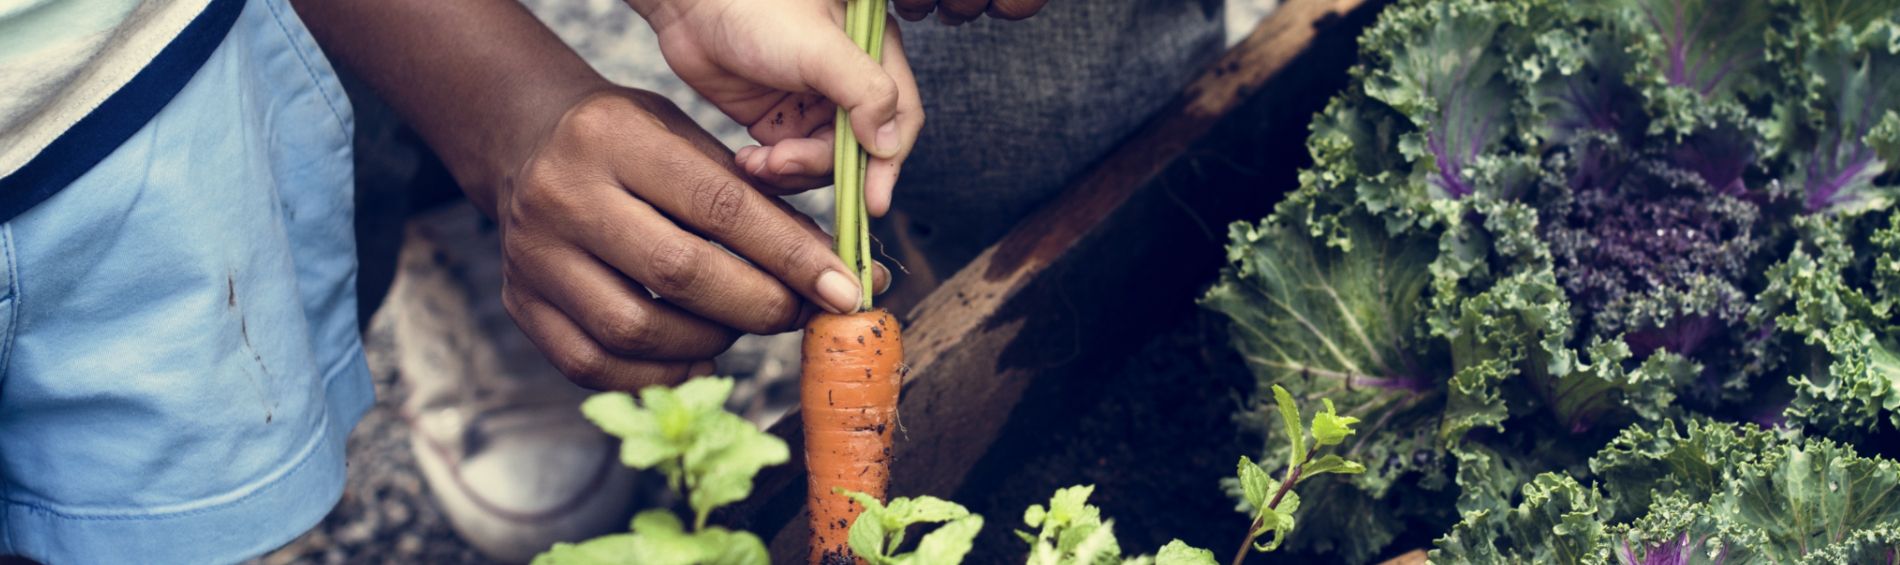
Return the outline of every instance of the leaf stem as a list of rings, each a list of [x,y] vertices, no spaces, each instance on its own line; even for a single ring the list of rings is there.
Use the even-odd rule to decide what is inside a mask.
[[[835,208],[834,228],[838,255],[848,268],[853,270],[862,290],[860,310],[869,310],[872,306],[873,273],[864,186],[869,159],[850,124],[849,112],[840,106],[835,117],[834,174]],[[849,0],[844,25],[846,34],[856,45],[881,62],[886,16],[885,0]]]
[[[1265,517],[1274,510],[1302,475],[1305,464],[1313,459],[1320,446],[1316,443],[1308,449],[1300,464],[1296,465],[1289,471],[1264,509],[1256,509],[1256,517],[1248,528],[1236,554],[1232,560],[1230,565],[1242,565],[1247,557],[1256,537],[1255,532],[1260,528]]]

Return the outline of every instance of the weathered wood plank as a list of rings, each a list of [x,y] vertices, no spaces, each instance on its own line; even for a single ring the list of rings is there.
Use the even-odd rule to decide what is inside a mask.
[[[1222,261],[1217,222],[1261,215],[1274,195],[1288,187],[1229,187],[1175,194],[1144,188],[1268,81],[1296,94],[1285,98],[1307,101],[1274,115],[1273,131],[1297,151],[1318,98],[1300,89],[1310,75],[1340,76],[1351,59],[1352,37],[1330,37],[1322,32],[1348,14],[1363,13],[1374,0],[1295,0],[1288,2],[1186,88],[1179,98],[1057,197],[938,288],[913,311],[905,341],[912,379],[905,384],[891,494],[948,494],[958,489],[998,443],[1004,428],[1024,429],[1018,404],[1045,404],[1106,357],[1118,357],[1154,331],[1155,321],[1178,311]],[[721,515],[723,522],[755,531],[770,540],[775,562],[794,562],[803,557],[809,532],[803,512],[805,478],[802,464],[796,456],[793,463],[761,474],[751,500]],[[802,450],[802,429],[794,413],[770,430]],[[1297,157],[1275,165],[1292,168]]]

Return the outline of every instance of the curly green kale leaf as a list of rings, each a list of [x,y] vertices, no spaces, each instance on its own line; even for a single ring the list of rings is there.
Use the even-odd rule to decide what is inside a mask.
[[[1602,497],[1596,490],[1579,484],[1567,475],[1544,472],[1522,487],[1522,502],[1511,508],[1478,510],[1465,513],[1462,520],[1447,534],[1436,542],[1437,548],[1431,552],[1431,561],[1479,564],[1538,563],[1580,564],[1604,562],[1608,556],[1609,536],[1603,521],[1607,513]]]
[[[1414,131],[1400,135],[1399,152],[1415,165],[1411,177],[1431,187],[1434,198],[1460,199],[1486,188],[1495,191],[1509,191],[1499,176],[1519,164],[1495,151],[1511,134],[1518,88],[1509,81],[1510,60],[1496,47],[1523,23],[1524,13],[1517,2],[1414,2],[1389,9],[1362,38],[1362,53],[1370,59],[1361,73],[1364,93],[1406,117]]]
[[[1743,99],[1758,96],[1764,88],[1769,37],[1775,21],[1775,10],[1770,2],[1751,0],[1605,0],[1605,19],[1619,34],[1632,39],[1635,56],[1627,79],[1643,94],[1650,117],[1650,132],[1686,135],[1709,126],[1726,117],[1744,115]]]
[[[1900,330],[1892,288],[1900,244],[1900,213],[1835,216],[1811,216],[1794,221],[1801,239],[1785,260],[1768,270],[1769,283],[1758,300],[1763,324],[1772,322],[1774,331],[1794,342],[1790,378],[1795,394],[1786,414],[1791,421],[1810,424],[1830,433],[1867,429],[1882,420],[1900,426]],[[1887,227],[1875,228],[1883,218]]]
[[[1868,5],[1831,7],[1825,1],[1801,5],[1810,18],[1799,20],[1783,56],[1800,63],[1782,77],[1793,91],[1775,99],[1791,167],[1783,181],[1800,188],[1806,213],[1832,213],[1883,208],[1890,204],[1898,188],[1879,181],[1899,153],[1895,145],[1900,135],[1900,55],[1900,25],[1890,19],[1873,17]]]
[[[1636,426],[1627,429],[1591,461],[1598,485],[1588,487],[1564,474],[1545,473],[1525,485],[1517,502],[1506,510],[1488,508],[1466,511],[1460,523],[1438,542],[1433,559],[1471,563],[1602,563],[1612,556],[1624,564],[1693,563],[1883,563],[1900,544],[1900,462],[1860,457],[1850,447],[1824,440],[1782,436],[1750,426],[1692,421],[1684,432],[1669,422],[1658,427]]]

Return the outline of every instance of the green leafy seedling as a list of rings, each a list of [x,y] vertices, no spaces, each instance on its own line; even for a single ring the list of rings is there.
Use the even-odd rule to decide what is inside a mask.
[[[1085,503],[1095,487],[1091,485],[1079,485],[1057,490],[1048,506],[1033,505],[1025,511],[1024,521],[1029,527],[1038,529],[1037,535],[1017,530],[1017,535],[1032,546],[1026,564],[1031,565],[1093,565],[1105,563],[1120,563],[1124,565],[1212,565],[1216,563],[1211,552],[1189,546],[1179,540],[1173,540],[1156,555],[1123,558],[1119,544],[1113,533],[1112,520],[1104,520],[1098,507]]]
[[[1339,415],[1330,399],[1322,399],[1323,410],[1314,414],[1310,426],[1303,423],[1296,402],[1285,388],[1274,384],[1272,390],[1292,454],[1286,475],[1278,481],[1273,480],[1268,471],[1247,457],[1241,457],[1237,466],[1237,480],[1252,521],[1247,535],[1232,561],[1233,565],[1243,564],[1250,548],[1260,552],[1271,552],[1278,548],[1296,524],[1294,516],[1300,505],[1300,496],[1291,488],[1309,478],[1324,474],[1358,474],[1366,471],[1363,465],[1331,453],[1319,456],[1319,450],[1339,445],[1356,432],[1352,426],[1360,421],[1357,417]],[[1267,542],[1258,542],[1259,538],[1269,533],[1273,535]],[[1309,432],[1313,438],[1311,444],[1306,443]]]
[[[865,508],[851,525],[847,540],[854,554],[871,565],[956,565],[972,549],[975,537],[982,527],[984,519],[960,505],[932,497],[896,498],[886,504],[865,493],[837,489],[838,493],[849,497]],[[918,524],[943,524],[922,538],[911,552],[900,553],[909,527]]]
[[[609,434],[622,439],[621,461],[632,469],[656,469],[666,477],[669,488],[685,495],[695,514],[691,529],[669,510],[651,509],[642,512],[631,522],[630,533],[609,535],[574,544],[561,543],[535,558],[534,565],[766,565],[770,561],[763,542],[754,534],[706,526],[707,517],[717,508],[743,499],[751,492],[753,479],[762,467],[788,462],[790,450],[782,440],[761,431],[748,421],[723,409],[734,384],[731,379],[706,377],[691,380],[675,388],[651,387],[641,390],[638,403],[632,395],[617,391],[590,396],[581,406],[584,415]]]

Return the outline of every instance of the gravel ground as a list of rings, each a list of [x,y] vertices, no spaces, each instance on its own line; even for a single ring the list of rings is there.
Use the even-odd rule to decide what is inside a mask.
[[[349,478],[343,498],[331,515],[308,533],[280,549],[252,562],[265,565],[367,563],[487,563],[482,556],[459,540],[431,499],[409,446],[410,428],[397,411],[409,394],[396,368],[393,333],[385,316],[377,316],[364,338],[379,401],[352,433],[349,444]],[[661,58],[651,30],[620,0],[523,0],[525,4],[607,77],[620,83],[665,94],[733,148],[753,143],[746,133],[672,77]],[[776,420],[794,400],[798,336],[745,337],[720,359],[721,372],[741,377],[734,395],[734,408],[762,425]],[[1229,39],[1242,37],[1257,19],[1277,4],[1277,0],[1229,0]],[[798,207],[824,219],[830,204],[827,191],[814,191],[793,201]]]

